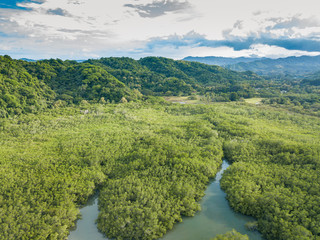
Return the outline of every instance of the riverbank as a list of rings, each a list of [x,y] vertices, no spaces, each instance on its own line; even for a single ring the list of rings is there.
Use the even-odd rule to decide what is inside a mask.
[[[224,160],[221,167],[214,180],[210,182],[203,198],[200,202],[202,210],[192,217],[184,217],[182,223],[175,224],[174,228],[167,233],[161,240],[192,240],[197,239],[202,240],[208,240],[217,235],[234,229],[243,234],[247,234],[250,238],[250,240],[262,240],[260,233],[256,231],[252,232],[246,229],[245,224],[254,220],[252,217],[247,216],[234,212],[230,207],[226,199],[226,195],[220,187],[220,180],[224,171],[229,167],[228,162]],[[78,220],[77,225],[77,229],[70,233],[69,240],[83,240],[87,239],[106,240],[96,227],[95,220],[98,216],[98,204],[97,195],[83,208],[81,209],[82,219]]]

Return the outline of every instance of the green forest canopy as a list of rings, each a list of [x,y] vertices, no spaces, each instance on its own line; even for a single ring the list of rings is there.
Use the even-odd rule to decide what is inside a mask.
[[[159,57],[148,57],[137,60],[129,58],[104,58],[82,62],[54,59],[31,62],[12,59],[8,56],[0,56],[0,117],[6,117],[10,115],[18,115],[24,113],[36,113],[47,108],[52,108],[81,103],[82,101],[116,103],[123,101],[137,101],[149,96],[175,96],[202,95],[210,102],[219,102],[238,101],[244,98],[259,97],[265,98],[264,103],[289,108],[297,112],[307,112],[313,115],[320,115],[320,88],[317,73],[300,80],[286,79],[266,80],[252,72],[236,72],[217,66],[212,66],[195,62],[180,61]]]
[[[37,239],[64,239],[79,213],[78,205],[84,202],[100,187],[98,228],[108,236],[120,238],[154,239],[161,236],[185,215],[192,216],[199,208],[198,200],[203,196],[208,180],[217,172],[223,153],[233,164],[224,174],[221,184],[227,193],[231,205],[236,211],[255,216],[258,221],[258,228],[267,239],[305,239],[317,239],[319,235],[319,175],[319,144],[320,128],[318,118],[269,108],[240,104],[229,103],[209,105],[178,105],[166,103],[131,103],[122,104],[87,104],[84,112],[78,107],[57,108],[37,115],[26,115],[1,121],[0,169],[1,191],[0,231],[3,239],[18,238]]]

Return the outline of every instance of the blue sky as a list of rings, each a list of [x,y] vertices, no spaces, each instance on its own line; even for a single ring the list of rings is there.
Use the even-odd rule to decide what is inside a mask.
[[[161,56],[179,59],[187,56],[264,57],[274,58],[291,56],[312,55],[320,55],[320,16],[319,12],[320,4],[317,0],[281,0],[225,0],[221,1],[207,0],[40,0],[28,1],[0,0],[0,55],[6,54],[16,58],[26,58],[41,59],[46,58],[83,59],[116,56],[127,56],[137,58],[148,56]]]
[[[3,0],[0,2],[0,6],[1,8],[16,9],[21,9],[21,7],[17,6],[18,1],[19,2],[23,2],[22,1],[8,0]]]

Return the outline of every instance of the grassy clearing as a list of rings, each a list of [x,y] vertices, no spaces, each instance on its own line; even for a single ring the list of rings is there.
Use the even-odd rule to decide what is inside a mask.
[[[188,104],[203,104],[205,103],[201,100],[201,96],[197,95],[195,96],[170,96],[164,97],[165,100],[173,103]]]
[[[261,104],[261,102],[263,98],[250,98],[243,100],[247,103],[252,104]]]

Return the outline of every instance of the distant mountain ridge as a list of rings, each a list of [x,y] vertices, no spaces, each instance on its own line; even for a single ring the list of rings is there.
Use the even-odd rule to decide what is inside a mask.
[[[277,75],[281,75],[285,76],[288,75],[292,75],[298,77],[303,77],[307,74],[316,72],[320,70],[320,56],[302,56],[300,57],[291,57],[275,59],[264,59],[255,61],[248,63],[244,63],[244,62],[226,66],[229,69],[236,71],[252,71],[260,75],[273,76]]]
[[[28,62],[35,62],[44,60],[46,59],[38,59],[38,60],[26,58],[20,58],[19,60],[25,61]],[[77,62],[80,63],[85,61],[87,60],[72,60]]]
[[[18,59],[20,60],[28,62],[36,62],[37,60],[26,58],[22,58]]]
[[[257,74],[265,76],[275,76],[286,77],[284,76],[304,77],[305,75],[314,73],[320,70],[320,55],[316,56],[308,56],[280,58],[276,59],[264,58],[234,58],[212,57],[188,57],[183,60],[190,61],[196,61],[208,64],[212,64],[219,65],[234,71],[241,71],[239,72],[250,71],[254,72]]]
[[[213,56],[201,57],[195,57],[189,56],[181,60],[188,61],[193,61],[202,63],[210,65],[226,66],[227,65],[236,64],[242,62],[252,62],[258,60],[265,59],[263,58],[254,58],[240,57],[236,58],[218,57]]]

